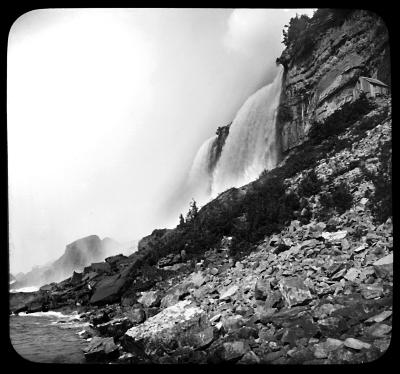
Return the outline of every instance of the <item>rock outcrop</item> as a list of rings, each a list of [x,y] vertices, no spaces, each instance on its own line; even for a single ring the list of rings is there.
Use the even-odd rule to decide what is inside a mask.
[[[306,42],[295,38],[287,47],[277,61],[285,67],[282,93],[277,125],[279,132],[282,151],[285,152],[302,143],[306,138],[311,127],[315,124],[319,124],[326,118],[347,102],[353,100],[353,90],[358,76],[365,76],[377,78],[390,86],[390,51],[388,33],[383,20],[377,15],[366,11],[358,10],[352,12],[342,24],[328,29],[321,35],[315,24],[315,32],[311,33],[307,41],[311,44],[308,51],[299,56],[297,44]],[[310,24],[317,22],[314,18],[310,19]]]

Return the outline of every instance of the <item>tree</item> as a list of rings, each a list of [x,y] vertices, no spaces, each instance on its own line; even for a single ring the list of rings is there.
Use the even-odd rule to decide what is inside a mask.
[[[183,227],[185,223],[185,220],[182,214],[182,212],[179,217],[179,222],[178,227]]]
[[[197,217],[198,213],[198,209],[196,203],[196,202],[193,198],[192,201],[190,204],[190,208],[186,216],[186,222],[188,223],[193,222],[193,220]]]

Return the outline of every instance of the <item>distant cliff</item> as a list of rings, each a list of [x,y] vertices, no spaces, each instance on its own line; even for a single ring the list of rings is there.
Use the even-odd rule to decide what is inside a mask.
[[[359,76],[366,76],[378,79],[390,86],[390,53],[388,32],[382,19],[374,13],[361,10],[352,11],[321,9],[310,20],[306,15],[292,20],[286,35],[286,48],[277,60],[285,69],[282,88],[282,92],[277,125],[281,146],[281,151],[285,152],[302,143],[314,123],[319,123],[352,99],[352,91]]]
[[[67,245],[64,254],[58,259],[49,265],[41,266],[37,266],[13,283],[13,289],[30,286],[40,286],[47,283],[58,282],[70,276],[73,271],[81,271],[86,266],[94,262],[103,261],[110,254],[115,254],[120,244],[109,238],[100,239],[97,235],[92,235],[77,240]]]

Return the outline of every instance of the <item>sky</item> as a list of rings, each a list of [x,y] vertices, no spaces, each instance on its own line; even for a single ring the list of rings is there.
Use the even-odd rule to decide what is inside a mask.
[[[312,9],[40,9],[25,13],[15,21],[9,33],[7,64],[7,117],[9,184],[9,229],[10,269],[13,273],[29,271],[32,267],[53,261],[63,254],[66,245],[82,237],[94,234],[124,242],[138,239],[149,234],[156,228],[175,227],[180,213],[187,213],[191,192],[183,189],[195,154],[203,142],[215,133],[217,127],[230,123],[246,98],[262,86],[271,82],[277,73],[275,61],[283,50],[282,29],[296,13],[312,15]]]

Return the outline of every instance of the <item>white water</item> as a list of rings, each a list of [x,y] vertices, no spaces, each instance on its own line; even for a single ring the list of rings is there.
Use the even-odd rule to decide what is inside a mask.
[[[192,167],[189,174],[188,183],[188,188],[192,193],[193,197],[198,203],[202,204],[208,200],[211,194],[212,179],[211,160],[211,153],[214,141],[218,138],[216,134],[208,139],[202,144],[197,153],[193,162]]]
[[[13,290],[10,290],[11,293],[25,292],[27,293],[31,292],[35,292],[39,290],[39,287],[33,286],[28,286],[30,287],[25,287]]]
[[[238,187],[248,183],[256,179],[264,169],[268,170],[276,166],[277,160],[277,156],[275,140],[275,127],[277,110],[279,102],[283,69],[281,69],[272,83],[263,87],[249,97],[240,109],[233,121],[220,158],[213,174],[211,197],[215,197],[220,193],[231,187]]]
[[[33,317],[31,316],[40,317],[54,317],[64,319],[72,319],[79,318],[79,314],[76,312],[74,312],[68,315],[55,311],[48,311],[46,312],[40,312],[28,313],[22,312],[18,313],[18,316],[26,316]]]

